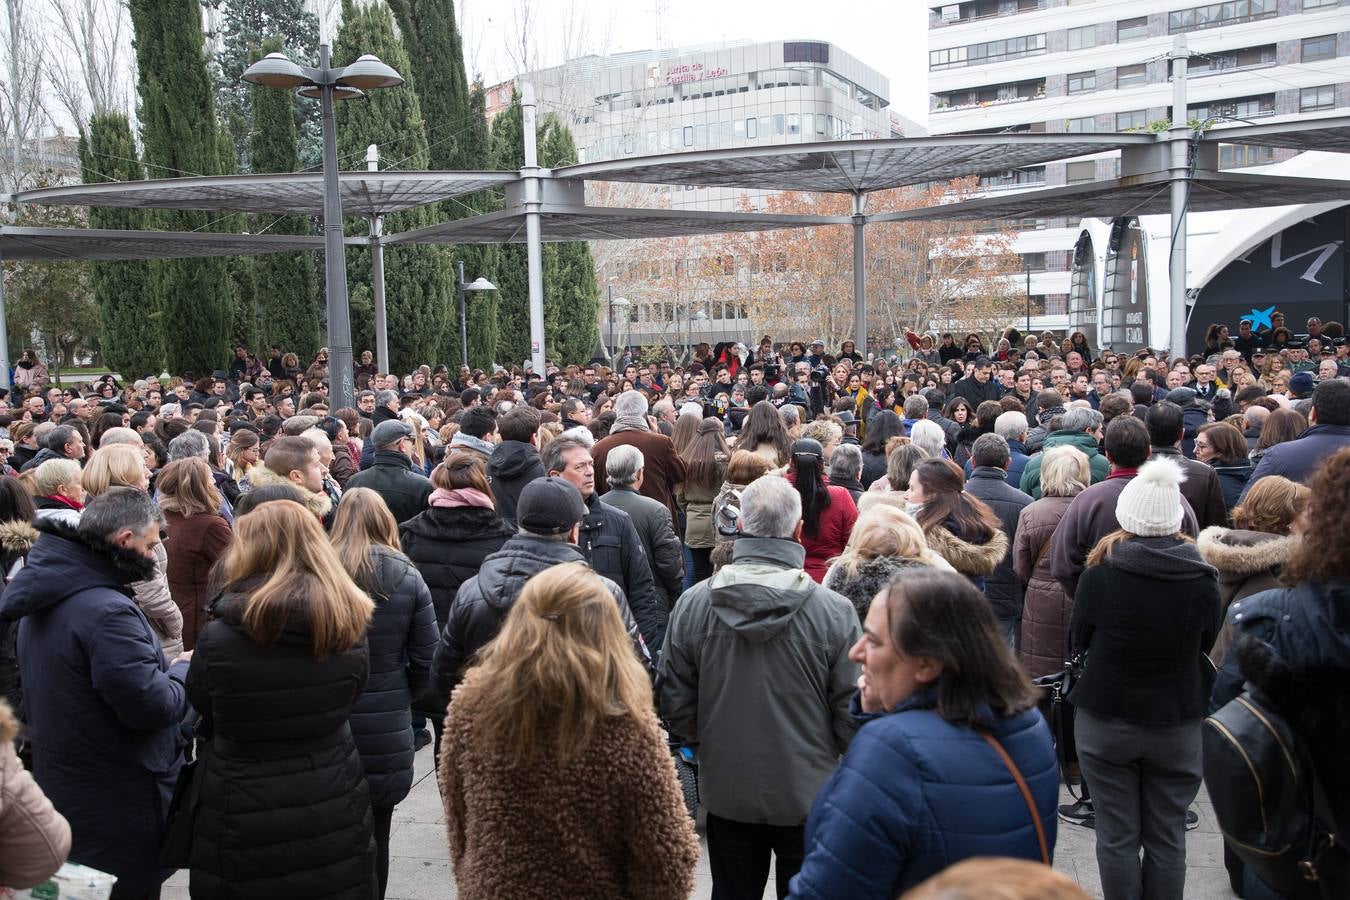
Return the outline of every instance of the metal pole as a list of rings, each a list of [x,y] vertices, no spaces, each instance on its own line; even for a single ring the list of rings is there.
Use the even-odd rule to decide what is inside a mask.
[[[1026,278],[1026,333],[1031,333],[1031,319],[1032,315],[1031,304],[1031,271],[1029,263],[1024,262]]]
[[[854,192],[853,199],[853,293],[855,327],[855,351],[861,353],[865,357],[867,353],[867,330],[865,284],[865,195],[860,192]]]
[[[457,265],[457,283],[459,324],[461,348],[461,361],[463,366],[468,367],[466,308],[466,286],[463,260],[458,260]]]
[[[353,367],[341,205],[339,187],[332,76],[330,66],[330,47],[323,43],[319,49],[319,67],[321,71],[321,112],[323,147],[324,196],[325,282],[329,352],[330,391],[335,408],[354,407]]]
[[[1169,309],[1169,350],[1173,359],[1186,356],[1186,281],[1187,259],[1186,207],[1188,198],[1190,132],[1187,117],[1186,84],[1188,54],[1185,33],[1175,36],[1169,57],[1172,71],[1173,91],[1170,137],[1171,163],[1170,208],[1171,243],[1169,265],[1170,304]],[[1145,346],[1149,343],[1149,335],[1143,335]]]
[[[4,288],[3,256],[0,252],[0,387],[7,389],[12,389],[7,338],[6,307]]]
[[[611,364],[615,363],[615,337],[614,316],[613,293],[612,283],[608,287],[608,314],[609,336],[609,351]]]
[[[370,243],[372,254],[372,292],[376,348],[376,361],[379,372],[388,374],[390,365],[389,361],[383,249],[382,244],[383,216],[375,216],[369,220],[370,230]],[[378,171],[379,154],[377,145],[372,144],[368,146],[366,159],[368,171]]]
[[[524,163],[522,170],[524,207],[527,242],[527,267],[532,370],[542,377],[545,373],[544,295],[542,276],[542,251],[540,215],[542,183],[537,157],[536,134],[536,101],[532,84],[522,84],[522,100]]]

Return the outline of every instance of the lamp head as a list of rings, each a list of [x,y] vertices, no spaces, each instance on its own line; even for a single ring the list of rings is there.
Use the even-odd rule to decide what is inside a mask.
[[[485,278],[480,276],[472,282],[464,286],[465,291],[496,291],[497,287]]]
[[[364,97],[364,92],[354,87],[350,87],[342,84],[334,84],[332,88],[332,96],[334,100],[358,99]],[[296,90],[296,95],[310,99],[322,99],[322,87],[318,85],[307,85]]]
[[[273,51],[247,68],[242,74],[241,80],[264,87],[287,89],[302,87],[311,83],[299,66],[287,58],[283,53]]]
[[[405,80],[392,68],[373,55],[365,54],[343,69],[337,80],[337,84],[365,90],[400,86]]]

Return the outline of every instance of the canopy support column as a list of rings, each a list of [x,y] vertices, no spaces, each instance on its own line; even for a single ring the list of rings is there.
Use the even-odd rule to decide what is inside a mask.
[[[538,165],[536,139],[536,105],[533,85],[526,83],[522,85],[522,106],[524,159],[522,191],[527,243],[527,268],[532,370],[541,377],[545,376],[544,294],[542,276],[542,248],[540,210],[542,199],[541,171]]]
[[[1172,358],[1186,358],[1186,312],[1187,233],[1186,208],[1188,200],[1190,173],[1190,146],[1191,130],[1188,123],[1186,95],[1186,81],[1189,55],[1184,34],[1177,34],[1169,55],[1173,86],[1170,137],[1170,214],[1171,244],[1169,258],[1169,350]],[[1147,334],[1142,339],[1145,347],[1151,342]]]
[[[853,290],[855,351],[866,357],[868,344],[865,281],[866,274],[865,227],[866,220],[865,211],[866,195],[856,191],[853,195]]]

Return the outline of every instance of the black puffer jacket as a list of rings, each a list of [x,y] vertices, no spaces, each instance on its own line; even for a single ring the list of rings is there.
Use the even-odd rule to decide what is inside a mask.
[[[200,795],[191,853],[190,893],[193,898],[325,897],[370,900],[375,890],[370,794],[348,722],[354,705],[366,685],[369,665],[366,641],[320,662],[311,655],[309,625],[295,612],[276,641],[265,648],[248,635],[242,626],[243,596],[231,593],[212,605],[212,617],[199,636],[186,683],[189,700],[213,736],[203,750],[199,773]]]
[[[495,449],[488,463],[488,471],[498,513],[507,521],[514,523],[518,498],[524,486],[534,479],[542,477],[546,474],[538,451],[532,444],[515,441],[502,441]]]
[[[527,534],[518,534],[485,559],[477,574],[463,583],[452,605],[434,657],[429,695],[434,708],[445,710],[452,692],[475,653],[495,637],[525,583],[536,574],[557,564],[586,561],[575,545]],[[623,591],[619,586],[601,576],[615,596],[630,635],[637,631]]]
[[[652,572],[635,526],[628,514],[603,502],[597,493],[593,492],[585,501],[588,510],[580,525],[578,547],[593,569],[599,574],[612,580],[622,588],[648,648],[659,648],[662,644],[668,612],[658,597]]]
[[[377,545],[370,550],[374,573],[363,585],[377,605],[366,634],[371,664],[366,688],[353,706],[350,722],[369,785],[372,807],[392,807],[402,800],[411,788],[414,750],[410,708],[413,700],[425,690],[438,635],[430,592],[418,571],[404,555]]]

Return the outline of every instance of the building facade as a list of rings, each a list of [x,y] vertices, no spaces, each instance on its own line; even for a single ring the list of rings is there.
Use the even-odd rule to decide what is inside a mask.
[[[1175,34],[1186,33],[1189,53],[1187,80],[1188,118],[1222,127],[1230,121],[1270,121],[1350,111],[1350,0],[1242,0],[1197,4],[1183,0],[972,0],[941,3],[929,1],[929,130],[934,134],[1019,132],[1084,133],[1158,128],[1169,120],[1172,95],[1168,58]],[[1046,218],[1020,222],[1016,247],[1029,271],[1035,328],[1067,328],[1075,247],[1083,233],[1078,222]],[[1120,166],[1116,154],[1102,155],[1012,170],[985,180],[988,190],[1025,190],[1116,177]],[[1220,168],[1239,168],[1281,162],[1294,154],[1256,146],[1220,145]]]
[[[923,128],[889,109],[889,79],[835,45],[810,39],[745,42],[585,57],[485,89],[488,115],[494,116],[510,104],[518,80],[533,84],[541,116],[555,113],[570,127],[581,163],[670,153],[922,134]],[[611,330],[608,303],[602,302],[601,330],[607,343],[612,330],[618,343],[686,345],[700,341],[751,340],[777,324],[757,320],[747,296],[751,284],[773,278],[778,262],[729,253],[727,239],[714,236],[658,242],[599,241],[592,247],[602,288],[620,301]],[[588,202],[597,205],[737,210],[762,208],[768,194],[734,189],[606,184],[589,186]],[[811,336],[783,333],[785,339]]]

